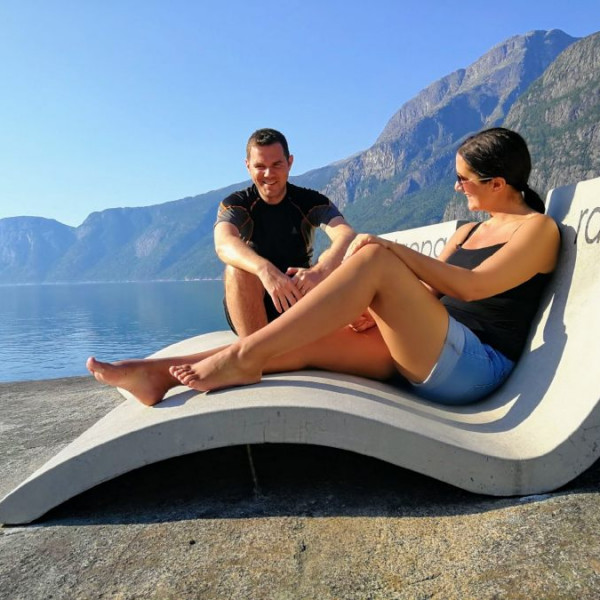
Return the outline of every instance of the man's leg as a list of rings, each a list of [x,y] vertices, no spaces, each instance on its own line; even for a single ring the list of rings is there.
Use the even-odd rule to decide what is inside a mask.
[[[268,320],[264,302],[265,291],[260,280],[255,275],[228,265],[225,270],[225,298],[231,324],[239,337],[245,337],[265,326]]]

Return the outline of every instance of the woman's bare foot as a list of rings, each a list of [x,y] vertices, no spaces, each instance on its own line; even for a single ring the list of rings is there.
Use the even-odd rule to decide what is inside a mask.
[[[228,347],[224,350],[203,360],[194,363],[170,367],[169,372],[183,384],[193,389],[201,391],[207,391],[256,383],[260,381],[262,374],[260,369],[252,365],[244,364],[232,347]]]
[[[132,360],[108,363],[98,361],[93,357],[89,357],[85,365],[93,376],[100,382],[115,387],[119,387],[128,391],[144,404],[151,406],[161,401],[167,391],[180,383],[171,376],[166,368],[162,368],[155,362],[144,360]]]

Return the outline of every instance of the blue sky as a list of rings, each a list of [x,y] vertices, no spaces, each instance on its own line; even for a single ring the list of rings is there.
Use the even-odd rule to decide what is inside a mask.
[[[568,5],[550,0],[483,2],[372,0],[367,3],[349,0],[280,0],[207,2],[197,0],[1,0],[0,17],[0,218],[24,215],[52,218],[77,227],[89,213],[111,207],[151,205],[194,195],[245,180],[244,149],[248,135],[258,127],[274,127],[285,132],[295,159],[293,173],[299,174],[346,157],[371,145],[395,111],[427,85],[459,68],[468,66],[492,47],[510,37],[536,29],[560,29],[578,38],[600,30],[600,5],[597,0],[578,0]]]

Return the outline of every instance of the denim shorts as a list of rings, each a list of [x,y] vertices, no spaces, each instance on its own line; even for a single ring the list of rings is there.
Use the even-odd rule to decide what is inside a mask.
[[[417,384],[410,382],[416,393],[421,397],[441,404],[454,405],[466,404],[481,399],[502,384],[511,372],[515,363],[482,341],[467,327],[449,316],[449,324],[446,339],[440,357],[425,381]]]

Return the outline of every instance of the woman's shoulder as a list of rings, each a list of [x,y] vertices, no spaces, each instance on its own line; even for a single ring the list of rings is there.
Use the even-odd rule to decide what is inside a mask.
[[[558,224],[554,219],[554,218],[546,214],[540,213],[534,213],[529,215],[524,219],[522,224],[527,230],[538,233],[543,232],[549,235],[560,235],[560,232]]]
[[[471,221],[464,223],[457,228],[455,232],[456,233],[467,233],[474,229],[475,228],[481,225],[484,221]]]
[[[550,273],[554,268],[557,261],[561,243],[561,236],[559,227],[556,221],[548,215],[540,213],[532,215],[523,221],[522,225],[517,228],[511,238],[511,246],[516,246],[516,248],[526,249],[530,256],[537,256],[541,263],[538,272],[543,273]]]
[[[479,224],[482,223],[475,221],[463,224],[456,229],[449,238],[440,254],[439,254],[438,259],[444,262],[448,259],[448,257],[454,253],[470,235]]]
[[[455,231],[451,237],[449,241],[452,242],[462,243],[468,237],[484,222],[482,221],[470,221],[459,226]]]

